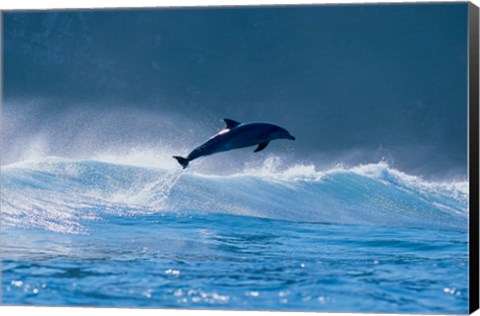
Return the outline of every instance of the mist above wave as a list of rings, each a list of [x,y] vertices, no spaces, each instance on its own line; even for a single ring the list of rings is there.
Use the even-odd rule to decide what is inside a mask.
[[[90,159],[118,164],[126,164],[144,167],[170,169],[176,166],[170,157],[174,155],[185,156],[193,149],[224,127],[223,115],[202,111],[200,115],[178,110],[182,105],[170,103],[163,99],[144,101],[140,105],[111,99],[94,102],[64,100],[47,96],[30,98],[25,97],[6,100],[2,115],[2,165],[28,160],[36,160],[51,156],[55,156],[78,160]],[[434,154],[436,149],[432,143],[410,141],[398,143],[395,138],[398,132],[388,134],[388,141],[375,142],[372,137],[364,137],[361,142],[342,142],[337,125],[328,133],[323,130],[303,132],[304,123],[282,117],[272,116],[273,112],[247,114],[235,111],[236,106],[222,113],[239,121],[271,121],[290,128],[297,137],[295,142],[280,141],[271,143],[266,151],[253,154],[253,148],[225,152],[214,159],[205,159],[200,165],[196,160],[195,169],[202,172],[223,175],[238,173],[250,168],[263,168],[262,160],[266,157],[281,157],[289,167],[296,163],[307,165],[311,163],[322,170],[332,169],[339,162],[352,166],[384,160],[401,170],[433,180],[463,180],[466,176],[466,161],[460,164],[439,163],[440,157]],[[464,155],[464,151],[454,150],[450,156],[458,157]],[[360,131],[348,127],[348,133],[352,137]],[[320,141],[328,135],[328,141]]]

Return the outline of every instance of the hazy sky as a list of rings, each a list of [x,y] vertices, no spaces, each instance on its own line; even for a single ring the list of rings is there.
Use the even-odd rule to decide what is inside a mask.
[[[314,163],[319,167],[341,162],[349,164],[375,162],[385,157],[398,169],[431,177],[466,176],[467,165],[467,3],[449,4],[353,5],[331,6],[234,8],[34,12],[4,13],[4,89],[2,162],[9,163],[37,148],[47,154],[70,156],[107,149],[142,145],[150,148],[165,145],[175,154],[184,154],[220,129],[224,117],[242,121],[272,121],[285,127],[298,139],[294,142],[280,141],[268,147],[270,153],[284,154],[291,160]],[[225,159],[260,159],[248,150],[223,155],[216,163]]]

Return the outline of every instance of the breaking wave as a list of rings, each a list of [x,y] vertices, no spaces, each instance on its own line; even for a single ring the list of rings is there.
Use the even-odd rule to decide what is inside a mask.
[[[314,166],[299,165],[279,171],[271,162],[262,167],[227,176],[207,175],[181,170],[179,166],[169,170],[140,167],[90,160],[76,161],[57,158],[44,158],[39,160],[13,164],[2,168],[2,223],[11,226],[43,229],[66,233],[89,233],[89,222],[105,220],[110,216],[130,216],[163,212],[174,212],[180,215],[218,213],[257,217],[288,221],[345,224],[378,225],[461,230],[466,232],[468,223],[468,182],[441,183],[425,181],[392,168],[386,163],[361,165],[351,168],[340,167],[325,171],[317,171]]]

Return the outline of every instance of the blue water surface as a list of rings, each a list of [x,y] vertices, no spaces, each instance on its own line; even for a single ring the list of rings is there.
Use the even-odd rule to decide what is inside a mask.
[[[465,197],[460,190],[421,182],[381,165],[370,167],[377,171],[362,169],[328,172],[317,178],[307,177],[270,178],[263,175],[212,177],[158,171],[93,162],[50,161],[46,163],[3,169],[2,174],[2,282],[3,304],[12,305],[85,306],[257,310],[421,313],[468,313],[468,235],[466,227]],[[315,210],[315,196],[319,200]]]

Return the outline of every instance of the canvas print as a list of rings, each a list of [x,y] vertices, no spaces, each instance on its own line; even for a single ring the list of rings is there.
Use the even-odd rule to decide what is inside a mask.
[[[462,3],[121,9],[99,10],[21,11],[3,12],[3,83],[1,171],[1,237],[2,305],[125,307],[192,309],[467,314],[469,297],[468,250],[469,195],[468,164],[468,3]]]

